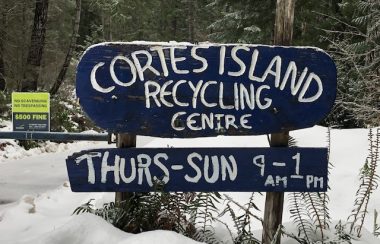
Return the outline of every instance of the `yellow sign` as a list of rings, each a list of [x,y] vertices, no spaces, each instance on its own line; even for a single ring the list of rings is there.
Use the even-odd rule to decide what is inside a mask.
[[[13,93],[12,94],[12,111],[15,112],[36,112],[49,113],[50,109],[50,94],[48,93],[39,93],[19,92],[15,92]]]
[[[12,95],[12,109],[13,131],[50,131],[50,93],[35,92],[37,93],[23,92],[13,92]]]

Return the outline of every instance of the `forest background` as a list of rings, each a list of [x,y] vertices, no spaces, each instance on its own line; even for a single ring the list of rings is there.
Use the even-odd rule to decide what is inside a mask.
[[[80,57],[86,48],[93,44],[108,41],[169,41],[268,44],[273,44],[276,1],[242,0],[151,0],[147,1],[117,0],[0,0],[0,120],[10,120],[11,114],[10,100],[12,91],[48,91],[51,95],[51,131],[82,131],[96,128],[83,114],[75,96],[75,70]],[[338,92],[336,102],[331,113],[320,125],[328,126],[328,141],[330,145],[330,128],[364,128],[380,126],[380,0],[296,0],[292,41],[294,46],[314,46],[323,49],[333,57],[338,71]],[[92,212],[102,216],[119,228],[133,233],[158,228],[174,230],[198,240],[213,243],[213,233],[209,234],[207,228],[197,232],[194,228],[181,228],[197,225],[178,223],[182,218],[192,214],[194,209],[197,216],[203,216],[204,227],[212,217],[207,211],[202,214],[196,212],[203,207],[213,209],[215,199],[221,196],[205,193],[194,195],[162,194],[151,193],[131,200],[139,199],[139,205],[134,202],[120,209],[112,203],[94,211],[91,201],[78,208],[77,212]],[[321,233],[319,239],[324,239],[323,231],[329,226],[320,224],[320,217],[328,220],[327,194],[306,195],[294,193],[291,204],[297,208],[295,218],[299,234],[291,237],[302,243],[311,243],[307,234],[319,229]],[[379,177],[376,173],[379,155],[380,129],[375,133],[369,130],[369,157],[360,172],[362,182],[357,193],[350,235],[356,222],[364,219],[370,194],[377,188]],[[238,230],[234,243],[259,243],[246,228],[249,224],[249,210],[242,217],[236,216],[232,209],[227,208],[224,212],[229,212]],[[171,214],[173,222],[169,226],[156,217],[162,213],[163,203],[174,203]],[[338,233],[338,240],[350,240],[343,230]],[[380,227],[375,218],[374,235],[380,236]],[[304,226],[305,218],[313,215],[311,224]],[[251,197],[247,209],[256,207]],[[197,208],[188,208],[190,198]],[[309,210],[316,203],[320,203],[319,209]],[[35,147],[39,145],[23,143],[24,147]],[[360,237],[361,225],[356,235]],[[124,217],[119,219],[120,210]]]
[[[1,117],[9,117],[9,94],[13,91],[49,91],[53,96],[52,107],[57,106],[52,115],[52,130],[79,130],[70,122],[85,124],[75,114],[80,110],[63,111],[67,108],[61,106],[63,102],[72,102],[72,97],[66,93],[71,90],[60,86],[73,86],[75,79],[75,70],[78,59],[85,49],[92,44],[107,41],[132,41],[136,40],[155,41],[172,41],[234,43],[272,44],[274,27],[276,1],[240,0],[235,1],[221,0],[157,0],[143,1],[121,0],[16,0],[12,1],[0,0],[0,89],[4,91],[2,95],[0,110]],[[321,124],[343,128],[380,126],[380,0],[297,0],[295,7],[293,45],[314,46],[324,49],[334,58],[338,69],[338,97],[332,114]]]

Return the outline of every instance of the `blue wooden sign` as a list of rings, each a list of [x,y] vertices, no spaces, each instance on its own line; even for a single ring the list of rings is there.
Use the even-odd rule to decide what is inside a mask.
[[[325,117],[333,106],[336,94],[336,68],[331,58],[320,49],[307,47],[288,47],[238,44],[215,44],[205,43],[197,45],[186,43],[156,43],[135,42],[131,43],[103,43],[92,46],[84,53],[78,65],[76,82],[77,94],[82,108],[97,125],[108,131],[162,137],[194,137],[224,135],[254,135],[281,132],[313,126]]]
[[[132,148],[124,149],[97,149],[75,153],[66,160],[72,192],[148,192],[154,190],[157,185],[163,185],[165,191],[276,191],[318,192],[327,191],[327,148],[321,148]]]
[[[336,92],[336,68],[330,57],[324,52],[315,48],[308,48],[234,44],[227,45],[206,43],[197,45],[178,43],[156,43],[134,42],[132,43],[104,43],[92,46],[83,55],[78,65],[76,86],[77,94],[83,109],[97,125],[109,131],[161,137],[193,137],[223,135],[252,135],[273,133],[309,127],[313,126],[327,115],[334,103]]]

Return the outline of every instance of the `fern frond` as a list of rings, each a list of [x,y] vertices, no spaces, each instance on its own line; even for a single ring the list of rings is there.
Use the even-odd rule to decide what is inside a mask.
[[[290,233],[286,232],[284,228],[282,228],[282,234],[296,241],[301,244],[307,244],[312,243],[304,239],[299,237],[300,236],[297,236],[292,233]]]
[[[373,133],[373,129],[369,130],[368,138],[369,144],[369,154],[363,167],[360,172],[360,179],[361,183],[357,192],[357,196],[354,202],[354,208],[351,215],[348,218],[351,224],[350,229],[350,234],[355,230],[358,237],[360,237],[365,218],[368,211],[368,204],[372,193],[378,186],[379,177],[376,172],[378,164],[379,156],[380,130],[380,128],[378,128],[375,135]]]
[[[300,237],[308,243],[310,243],[313,238],[314,234],[314,229],[312,224],[310,220],[311,220],[307,211],[304,207],[305,205],[304,200],[302,196],[302,193],[298,192],[293,192],[288,194],[289,206],[290,216],[293,221],[296,225],[299,233],[298,232],[298,237]]]
[[[301,193],[305,202],[308,213],[312,219],[317,231],[319,228],[319,232],[322,240],[324,239],[324,235],[323,230],[327,228],[328,227],[324,225],[325,221],[323,219],[324,216],[329,216],[328,210],[323,201],[323,199],[319,193],[317,192],[304,192],[306,193]]]
[[[322,200],[322,207],[324,210],[324,215],[322,216],[323,222],[323,226],[326,228],[324,229],[328,229],[331,222],[331,219],[329,213],[328,205],[329,201],[329,197],[327,192],[321,192],[319,194]],[[327,129],[327,145],[328,153],[327,151],[328,170],[328,175],[330,175],[330,170],[332,169],[333,165],[331,162],[330,158],[331,150],[331,129],[329,126]],[[328,184],[327,189],[330,189],[329,185]]]
[[[86,203],[85,203],[78,207],[73,211],[73,216],[74,214],[78,215],[82,213],[93,213],[95,212],[94,205],[91,203],[96,199],[91,199]]]
[[[290,136],[288,138],[288,146],[291,147],[296,147],[297,143],[297,141],[294,137]]]
[[[232,237],[234,243],[258,244],[261,242],[255,238],[252,233],[251,226],[251,222],[252,218],[259,220],[262,224],[262,219],[253,214],[251,210],[252,208],[258,210],[258,209],[254,202],[254,193],[252,193],[247,204],[243,205],[235,201],[229,196],[225,194],[224,196],[228,201],[224,210],[220,213],[220,217],[228,213],[234,224],[235,229],[237,234],[236,237]],[[231,204],[236,206],[244,212],[238,215],[235,211],[231,206]]]

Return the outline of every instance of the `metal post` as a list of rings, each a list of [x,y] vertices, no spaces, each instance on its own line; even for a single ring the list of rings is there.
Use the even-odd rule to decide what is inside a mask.
[[[108,141],[110,136],[106,133],[93,134],[79,133],[57,132],[48,132],[28,131],[0,131],[0,139],[5,139],[28,140],[42,140],[65,141],[77,141],[81,140],[94,141]]]

